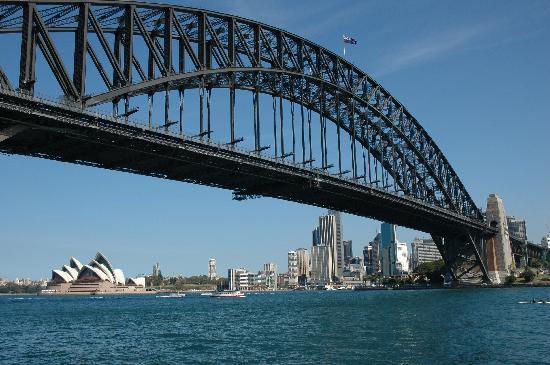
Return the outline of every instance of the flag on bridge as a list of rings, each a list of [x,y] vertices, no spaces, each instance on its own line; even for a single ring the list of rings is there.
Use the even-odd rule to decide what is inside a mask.
[[[350,36],[344,35],[343,34],[343,39],[344,43],[346,43],[355,45],[357,44],[357,40],[356,40]]]
[[[355,45],[357,44],[357,40],[356,40],[350,36],[344,34],[343,36],[343,40],[346,45],[346,43],[349,44]],[[344,53],[343,51],[344,57],[346,54],[346,49],[344,44]]]

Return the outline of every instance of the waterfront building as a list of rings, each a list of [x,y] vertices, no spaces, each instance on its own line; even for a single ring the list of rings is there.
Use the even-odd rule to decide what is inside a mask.
[[[541,242],[541,246],[545,248],[550,249],[550,234],[548,234],[548,235],[542,238]]]
[[[348,265],[350,261],[350,260],[353,256],[352,244],[352,240],[345,240],[347,241],[343,241],[344,262],[345,265]]]
[[[106,257],[102,253],[98,252],[88,265],[82,265],[79,260],[73,257],[69,258],[69,265],[64,265],[59,269],[52,270],[52,275],[47,287],[43,292],[45,294],[79,294],[102,293],[123,293],[138,292],[144,290],[145,282],[145,278],[129,278],[126,281],[122,270],[114,268]]]
[[[522,219],[514,217],[515,216],[508,216],[506,217],[508,228],[508,232],[510,236],[513,236],[520,239],[521,240],[527,240],[526,221]]]
[[[280,288],[288,288],[289,278],[288,273],[279,273],[277,276],[277,281],[276,279],[277,287]]]
[[[216,259],[214,258],[210,258],[208,264],[208,279],[212,280],[216,280],[217,278],[216,263]]]
[[[346,285],[356,285],[361,284],[364,278],[365,272],[365,268],[363,258],[359,257],[351,257],[348,264],[344,271],[343,278],[343,283]]]
[[[331,254],[331,247],[323,245],[312,246],[311,257],[311,280],[314,285],[325,285],[332,282],[331,267],[332,269]]]
[[[152,275],[153,277],[157,277],[162,276],[160,266],[161,265],[157,262],[153,267]]]
[[[277,283],[278,285],[277,278],[277,266],[275,263],[271,262],[269,263],[264,264],[264,270],[266,277],[266,285],[265,285],[267,290],[277,290]]]
[[[232,268],[228,269],[228,289],[231,290],[239,290],[240,284],[240,279],[241,273],[243,273],[247,272],[247,270],[243,268]]]
[[[291,251],[289,252],[288,253],[288,269],[289,283],[289,287],[296,287],[298,284],[298,275],[299,277],[298,269],[298,265],[297,252],[295,251]]]
[[[441,255],[433,239],[429,238],[415,238],[411,244],[411,270],[413,270],[420,265],[427,262],[437,261],[442,259]]]
[[[296,250],[298,275],[299,277],[301,276],[307,278],[311,277],[310,276],[310,258],[309,251],[304,248],[300,248]]]

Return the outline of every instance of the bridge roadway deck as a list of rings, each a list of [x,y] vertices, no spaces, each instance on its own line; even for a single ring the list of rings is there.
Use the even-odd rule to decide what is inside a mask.
[[[334,209],[357,215],[395,223],[399,225],[443,236],[451,234],[463,235],[469,232],[488,236],[494,233],[484,223],[472,220],[457,213],[405,196],[329,174],[324,171],[265,157],[224,145],[157,131],[141,125],[126,124],[108,116],[87,112],[73,106],[64,105],[4,90],[0,92],[0,131],[17,126],[24,126],[18,133],[0,142],[0,153],[34,156],[50,159],[205,185],[234,190],[244,194],[265,196]]]

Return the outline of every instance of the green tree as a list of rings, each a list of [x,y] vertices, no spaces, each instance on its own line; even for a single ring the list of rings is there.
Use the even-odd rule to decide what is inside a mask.
[[[536,276],[536,274],[534,270],[533,270],[528,267],[526,267],[522,275],[525,281],[526,282],[530,282],[534,280]]]
[[[432,284],[437,283],[443,283],[444,277],[447,271],[447,269],[443,260],[434,261],[425,263],[418,266],[414,271],[417,275],[429,279]]]
[[[517,281],[517,277],[516,277],[514,272],[512,272],[511,275],[510,275],[505,278],[505,282],[508,284],[512,284],[516,282]]]
[[[530,267],[539,269],[543,267],[543,264],[541,260],[534,258],[531,261]]]

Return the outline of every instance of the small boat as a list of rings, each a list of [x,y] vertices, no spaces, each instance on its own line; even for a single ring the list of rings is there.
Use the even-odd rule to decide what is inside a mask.
[[[183,293],[171,292],[173,293],[167,293],[160,295],[155,296],[158,298],[181,298],[185,297],[185,294]]]
[[[210,295],[211,297],[220,298],[242,298],[247,297],[242,292],[238,291],[221,291],[219,292],[215,292]]]

